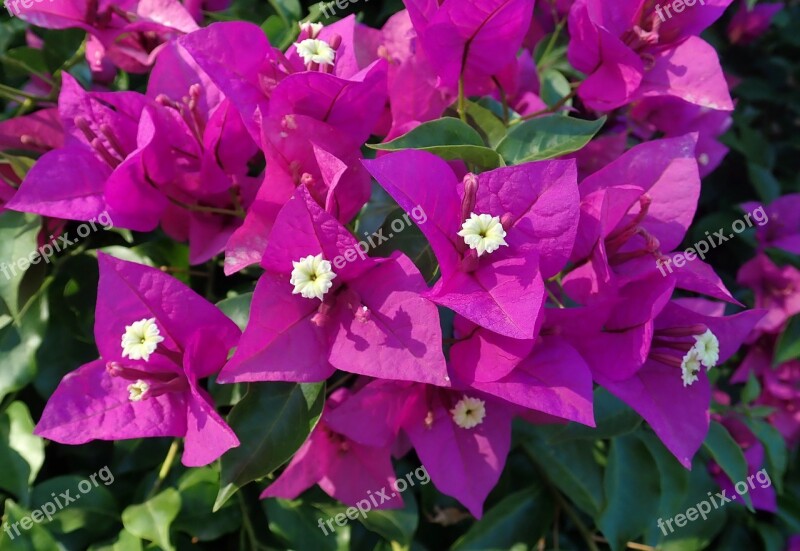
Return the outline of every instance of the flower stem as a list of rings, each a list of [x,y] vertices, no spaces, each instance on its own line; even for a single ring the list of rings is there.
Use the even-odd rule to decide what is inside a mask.
[[[458,97],[457,110],[460,118],[463,122],[467,123],[466,110],[466,100],[464,92],[464,78],[463,74],[459,77],[458,88]]]
[[[155,483],[149,493],[147,498],[150,498],[154,496],[160,488],[166,478],[167,477],[178,452],[180,442],[179,438],[175,438],[170,446]]]

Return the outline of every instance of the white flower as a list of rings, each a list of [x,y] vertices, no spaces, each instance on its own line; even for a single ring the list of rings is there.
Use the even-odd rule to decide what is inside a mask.
[[[315,256],[310,255],[297,261],[292,261],[293,267],[290,282],[294,287],[292,294],[300,294],[305,298],[317,298],[322,300],[324,295],[332,286],[332,280],[337,276],[331,269],[331,263],[323,258],[321,253]]]
[[[333,65],[335,56],[335,52],[327,42],[317,39],[309,38],[295,44],[296,49],[298,53],[303,59],[304,63],[308,64],[313,62],[322,65]]]
[[[128,385],[129,397],[129,401],[141,401],[149,389],[149,385],[145,382],[141,380],[137,380],[135,383]]]
[[[696,351],[701,362],[707,369],[715,367],[719,360],[719,342],[715,335],[708,329],[706,332],[701,335],[697,335],[694,337],[696,341],[693,349]]]
[[[455,406],[450,412],[456,425],[465,429],[470,429],[482,423],[486,414],[485,401],[475,398],[464,396]]]
[[[458,235],[463,237],[466,244],[472,249],[476,249],[479,257],[485,252],[490,254],[501,246],[508,246],[504,239],[506,233],[500,221],[499,217],[486,214],[479,215],[472,213],[469,219],[462,224],[462,230],[458,232]]]
[[[696,350],[693,348],[683,357],[681,365],[683,385],[684,387],[689,386],[698,380],[697,374],[701,369],[701,363],[700,358]]]
[[[301,32],[306,31],[313,39],[320,33],[323,28],[323,24],[321,23],[303,22],[299,22],[299,27]]]
[[[125,328],[121,341],[121,345],[123,349],[122,356],[135,360],[142,359],[147,362],[151,354],[155,352],[158,344],[165,340],[160,334],[155,318],[138,320]]]

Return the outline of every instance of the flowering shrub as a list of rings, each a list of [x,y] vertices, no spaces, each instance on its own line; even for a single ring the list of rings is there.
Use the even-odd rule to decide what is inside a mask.
[[[295,1],[62,0],[14,2],[0,28],[3,112],[0,130],[0,394],[3,519],[0,549],[560,549],[798,549],[800,524],[800,195],[797,153],[798,7],[750,1],[452,0],[304,6]]]

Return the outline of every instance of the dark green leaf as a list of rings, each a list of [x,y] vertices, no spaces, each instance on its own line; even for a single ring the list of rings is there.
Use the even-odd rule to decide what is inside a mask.
[[[711,421],[709,432],[703,445],[724,472],[734,484],[741,481],[746,481],[748,473],[748,466],[741,448],[729,433],[727,429],[716,421]],[[746,493],[742,497],[752,511],[752,505],[750,495]],[[732,498],[738,499],[735,493]]]
[[[526,549],[532,549],[551,524],[553,518],[554,504],[551,498],[541,485],[536,485],[511,494],[487,511],[486,515],[478,522],[473,525],[450,549],[461,551],[473,550],[478,551],[512,549],[514,545],[523,544]]]
[[[233,409],[228,417],[228,423],[237,435],[242,445],[227,452],[222,458],[222,471],[219,491],[214,508],[216,512],[243,484],[265,477],[289,460],[310,434],[320,417],[324,401],[324,384],[260,383],[251,385],[246,395]]]
[[[594,412],[597,428],[590,427],[576,423],[571,423],[559,430],[555,430],[549,441],[554,443],[577,438],[595,439],[610,438],[632,432],[641,425],[642,421],[641,417],[627,405],[602,387],[598,387],[594,393]]]
[[[606,501],[598,521],[599,526],[613,550],[625,549],[627,542],[638,538],[646,533],[658,512],[660,491],[657,465],[644,442],[633,435],[626,435],[612,439],[604,479],[604,486]]]
[[[220,510],[212,515],[212,511],[219,486],[219,473],[210,466],[191,470],[184,474],[178,483],[178,489],[181,499],[181,510],[173,525],[176,530],[182,531],[201,541],[211,541],[235,530],[241,525],[242,520],[240,507],[234,502],[228,502]]]
[[[476,164],[485,168],[495,168],[502,165],[502,159],[495,151],[487,147],[477,131],[461,120],[451,117],[445,117],[436,120],[424,123],[412,130],[408,133],[389,142],[378,144],[369,144],[370,148],[388,151],[396,151],[408,149],[414,149],[427,151],[447,160],[459,159]]]
[[[19,313],[18,294],[20,284],[29,266],[32,254],[36,254],[35,262],[41,262],[41,258],[36,251],[37,247],[37,237],[40,227],[40,219],[36,216],[7,210],[0,213],[0,269],[0,299],[5,303],[8,312],[15,316]]]
[[[552,115],[526,121],[513,126],[506,137],[496,148],[507,164],[511,165],[563,156],[583,148],[604,125],[606,117],[593,121],[587,121],[559,115]]]

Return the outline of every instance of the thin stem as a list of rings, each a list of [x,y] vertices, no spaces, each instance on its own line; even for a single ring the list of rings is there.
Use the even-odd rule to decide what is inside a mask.
[[[174,204],[189,211],[232,216],[243,218],[245,217],[245,212],[238,210],[234,210],[208,206],[200,205],[195,205],[183,202],[172,197],[167,196],[168,200]]]
[[[0,59],[4,63],[12,65],[21,69],[37,77],[49,85],[54,87],[55,81],[47,75],[38,71],[21,61],[11,57],[3,55]]]
[[[459,77],[458,88],[458,97],[457,110],[460,118],[463,122],[467,123],[466,110],[466,100],[464,90],[464,79],[463,74]]]
[[[545,284],[545,288],[551,300],[553,300],[559,308],[565,308],[564,304],[560,301],[550,289]]]
[[[333,391],[342,386],[351,380],[356,375],[349,373],[334,383],[328,386],[326,392],[327,395],[330,395]]]
[[[153,497],[157,492],[163,483],[167,476],[177,455],[179,447],[180,441],[177,437],[171,444],[164,461],[158,474],[158,478],[149,493],[148,498]]]
[[[545,49],[545,50],[539,60],[544,60],[550,53],[556,42],[565,23],[565,20],[560,20],[556,26]]]
[[[240,506],[245,532],[249,541],[251,549],[256,550],[259,548],[259,544],[249,517],[247,508],[243,496],[241,492],[237,492],[237,500]]]
[[[536,112],[524,116],[512,122],[511,125],[519,121],[524,121],[541,115],[550,113],[554,113],[559,110],[569,101],[577,95],[577,90],[573,89],[569,94],[563,97],[554,105]]]
[[[558,490],[553,489],[552,493],[558,503],[571,519],[584,539],[590,551],[600,551],[594,541],[594,537],[595,537],[582,521],[579,516],[567,502]]]
[[[19,101],[25,98],[41,102],[50,101],[50,98],[39,96],[8,86],[4,84],[0,84],[0,96],[2,96],[13,101]]]
[[[499,82],[495,77],[492,77],[493,82],[497,87],[500,94],[501,98],[503,113],[503,123],[508,126],[510,115],[509,108],[505,91]]]

